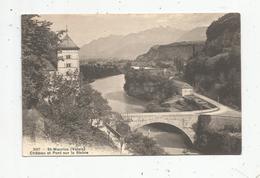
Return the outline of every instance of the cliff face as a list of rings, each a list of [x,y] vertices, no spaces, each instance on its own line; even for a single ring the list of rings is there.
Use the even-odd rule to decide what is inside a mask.
[[[195,55],[201,52],[204,47],[204,43],[205,44],[202,40],[201,42],[178,42],[166,45],[158,45],[153,47],[146,53],[137,57],[136,61],[172,61],[176,58],[180,58],[186,61]]]
[[[235,13],[230,13],[232,14],[227,14],[215,21],[208,27],[207,32],[207,39],[205,45],[204,51],[200,54],[187,62],[184,75],[185,79],[191,84],[199,91],[204,94],[215,99],[219,99],[223,103],[240,109],[241,105],[241,70],[240,47],[240,15]]]
[[[225,52],[229,52],[234,48],[240,48],[240,14],[236,13],[231,13],[233,14],[228,14],[220,18],[216,21],[213,22],[208,28],[206,33],[207,37],[205,48],[206,53],[208,56],[212,56]]]

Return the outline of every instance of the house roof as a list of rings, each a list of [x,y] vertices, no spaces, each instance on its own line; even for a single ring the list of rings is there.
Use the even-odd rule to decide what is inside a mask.
[[[193,89],[193,87],[187,83],[185,82],[180,81],[173,79],[172,78],[173,85],[176,87],[184,89]]]
[[[67,33],[63,39],[62,38],[60,45],[59,43],[58,49],[69,50],[78,50],[80,49],[72,40]]]

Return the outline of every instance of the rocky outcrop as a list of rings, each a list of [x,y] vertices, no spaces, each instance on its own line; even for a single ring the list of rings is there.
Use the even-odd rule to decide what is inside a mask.
[[[195,129],[196,135],[196,139],[194,145],[198,150],[205,154],[241,154],[241,119],[239,115],[239,117],[235,117],[232,115],[228,115],[224,117],[222,116],[207,115],[203,115],[199,116],[198,122]]]
[[[204,47],[204,43],[205,44],[203,41],[195,42],[189,41],[191,42],[178,42],[165,45],[160,45],[154,46],[146,53],[137,57],[136,61],[172,61],[176,58],[180,58],[186,61],[201,52]]]
[[[225,104],[233,107],[237,109],[241,109],[241,70],[240,47],[240,14],[236,13],[231,13],[225,15],[212,23],[207,30],[207,38],[203,52],[197,56],[188,61],[185,70],[184,76],[186,81],[195,87],[195,89],[201,93],[210,97],[216,99]]]
[[[226,14],[226,15],[213,22],[208,28],[206,33],[207,37],[205,49],[206,53],[208,56],[212,56],[225,52],[229,52],[234,48],[240,48],[240,14],[236,13],[229,13],[231,14]]]
[[[132,96],[141,99],[150,101],[151,100],[161,101],[171,96],[175,90],[173,87],[172,83],[169,79],[169,78],[159,74],[158,73],[154,74],[150,71],[142,70],[129,70],[125,75],[125,82],[124,89],[129,96]]]

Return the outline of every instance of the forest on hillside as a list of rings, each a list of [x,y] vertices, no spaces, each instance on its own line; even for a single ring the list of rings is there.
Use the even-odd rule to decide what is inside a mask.
[[[41,130],[41,136],[55,142],[65,140],[69,142],[87,144],[87,143],[104,144],[112,145],[104,133],[99,130],[100,123],[107,123],[111,114],[111,109],[108,105],[106,100],[97,91],[93,90],[89,84],[83,85],[79,85],[79,80],[74,80],[78,75],[71,73],[66,80],[61,76],[56,74],[51,76],[46,69],[46,61],[55,66],[57,62],[56,50],[61,38],[63,31],[55,32],[51,30],[51,22],[39,20],[39,15],[22,15],[22,78],[23,124],[23,135],[28,137],[35,141],[36,136],[39,136],[38,130]],[[35,111],[39,112],[43,119],[44,128],[39,128],[39,118],[32,115],[30,111]]]

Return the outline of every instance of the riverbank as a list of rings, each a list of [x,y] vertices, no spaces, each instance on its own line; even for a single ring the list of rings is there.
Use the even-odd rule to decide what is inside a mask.
[[[84,81],[92,82],[96,80],[96,79],[100,79],[109,76],[118,75],[122,73],[122,72],[119,68],[119,67],[113,64],[109,63],[89,63],[85,64],[81,64],[80,66],[80,69],[81,79]]]

